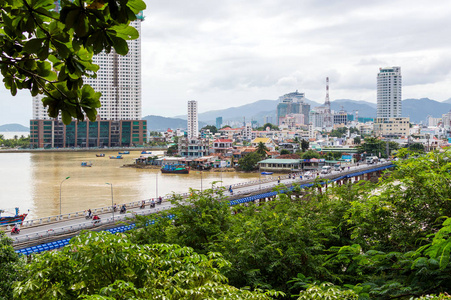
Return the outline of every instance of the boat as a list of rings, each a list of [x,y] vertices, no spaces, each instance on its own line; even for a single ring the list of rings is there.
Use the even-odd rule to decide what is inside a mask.
[[[150,151],[142,151],[141,154],[152,154],[152,152]]]
[[[110,159],[123,159],[122,155],[118,155],[116,156],[109,156]]]
[[[81,162],[81,167],[91,167],[92,165],[92,163],[91,162],[87,163],[89,162]]]
[[[13,216],[1,216],[1,213],[5,212],[4,210],[0,210],[0,225],[4,225],[12,223],[22,223],[26,217],[28,215],[26,214],[20,214],[19,216],[19,208],[15,208],[15,215]]]
[[[271,175],[274,173],[272,172],[261,172],[262,175]]]
[[[96,154],[96,157],[105,157],[105,154],[103,153],[99,154]]]
[[[126,154],[130,154],[130,151],[124,151],[123,152],[119,152],[117,153],[121,155]]]
[[[161,168],[161,172],[164,173],[183,174],[189,174],[190,167],[187,166],[182,164],[175,164],[171,165],[165,165]]]

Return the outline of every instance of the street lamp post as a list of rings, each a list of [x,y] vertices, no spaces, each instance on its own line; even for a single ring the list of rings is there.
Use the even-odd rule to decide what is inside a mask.
[[[112,201],[111,199],[112,207],[111,205],[112,209],[112,219],[114,224],[114,211],[113,196],[113,184],[111,183],[106,183],[106,184],[111,186],[111,197]]]
[[[158,173],[156,173],[156,197],[158,200]]]
[[[62,181],[60,185],[60,206],[59,204],[60,208],[59,206],[60,210],[60,215],[59,213],[60,217],[62,213],[61,212],[61,197],[62,183],[66,180],[70,178],[71,177],[67,177],[63,180]]]

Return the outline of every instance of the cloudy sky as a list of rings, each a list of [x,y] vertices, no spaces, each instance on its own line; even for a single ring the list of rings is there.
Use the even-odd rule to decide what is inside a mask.
[[[262,99],[277,99],[280,95],[297,90],[306,93],[306,98],[323,103],[325,95],[325,77],[330,77],[330,99],[349,99],[376,102],[376,76],[380,67],[401,65],[403,78],[403,99],[427,97],[439,101],[451,99],[451,2],[447,0],[424,1],[384,0],[373,1],[341,0],[246,0],[203,1],[197,0],[145,0],[148,5],[142,25],[142,54],[143,116],[150,115],[172,116],[186,114],[187,100],[198,100],[200,112],[238,106]],[[28,126],[31,115],[31,99],[26,91],[12,98],[2,85],[0,92],[2,107],[0,114],[0,124],[19,123]]]

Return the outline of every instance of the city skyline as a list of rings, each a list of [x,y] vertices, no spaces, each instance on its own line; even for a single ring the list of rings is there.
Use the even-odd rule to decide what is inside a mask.
[[[353,1],[337,1],[321,5],[313,2],[309,3],[266,1],[239,3],[230,0],[223,3],[146,1],[149,8],[143,13],[146,18],[142,25],[142,116],[150,115],[173,116],[186,114],[186,100],[196,99],[202,108],[199,112],[238,106],[262,99],[275,100],[281,95],[297,90],[305,91],[307,98],[323,104],[325,96],[324,77],[330,77],[330,100],[345,99],[362,100],[376,103],[377,83],[376,79],[379,68],[401,65],[403,72],[403,99],[428,97],[441,102],[450,98],[451,43],[445,38],[451,33],[446,23],[451,15],[451,5],[445,1],[437,1],[432,5],[418,1],[380,1],[376,3],[364,3]],[[22,91],[14,98],[2,85],[0,92],[3,108],[0,113],[0,124],[15,123],[27,125],[31,117],[31,97],[28,91]]]

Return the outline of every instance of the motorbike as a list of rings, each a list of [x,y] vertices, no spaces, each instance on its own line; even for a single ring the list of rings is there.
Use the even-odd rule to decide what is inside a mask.
[[[162,204],[162,198],[159,198],[157,201],[158,206],[159,205]]]
[[[144,209],[145,207],[145,203],[142,203],[140,207],[140,209]]]
[[[155,202],[152,202],[150,205],[151,208],[154,208],[155,206]]]
[[[20,233],[20,229],[15,227],[13,227],[11,231],[11,234],[19,234]]]
[[[91,215],[85,215],[85,218],[88,219],[92,219],[93,216]]]
[[[127,209],[125,208],[121,208],[120,213],[121,214],[122,214],[126,213]]]

